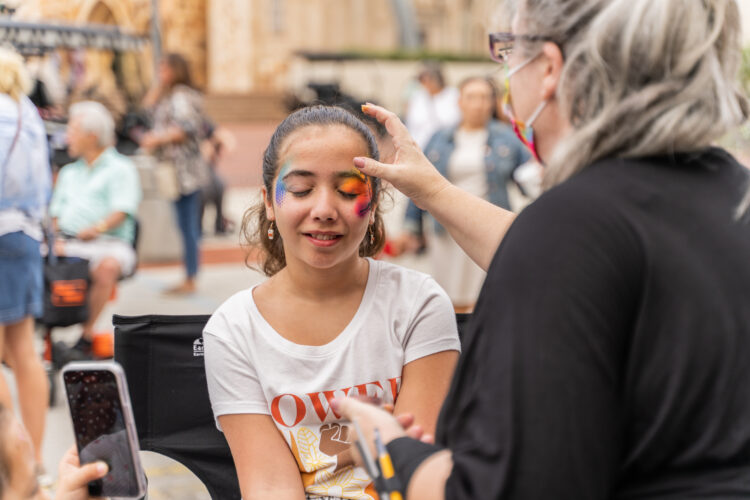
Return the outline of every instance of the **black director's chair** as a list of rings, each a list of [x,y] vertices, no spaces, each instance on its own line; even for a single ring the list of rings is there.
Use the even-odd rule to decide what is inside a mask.
[[[208,395],[204,366],[202,332],[209,315],[183,316],[171,316],[153,315],[130,317],[116,315],[112,318],[115,329],[115,360],[122,365],[127,378],[140,447],[143,451],[152,451],[169,457],[183,464],[201,480],[214,500],[241,500],[241,494],[230,450],[223,434],[216,429]]]
[[[214,500],[241,500],[240,489],[230,450],[224,436],[216,429],[208,395],[204,367],[202,332],[209,315],[182,316],[150,315],[129,317],[116,315],[112,318],[115,329],[115,360],[121,364],[126,374],[141,449],[162,454],[183,464],[201,480]],[[465,330],[470,315],[458,313],[457,320],[460,335]]]

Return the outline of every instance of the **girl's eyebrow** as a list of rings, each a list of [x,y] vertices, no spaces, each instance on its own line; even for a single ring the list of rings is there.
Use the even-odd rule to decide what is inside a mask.
[[[344,171],[336,173],[335,176],[338,179],[345,179],[354,178],[365,182],[366,180],[365,175],[358,171],[349,170],[351,171]]]
[[[282,179],[282,181],[286,181],[290,176],[309,177],[314,177],[315,175],[313,172],[304,170],[292,170],[284,175]]]

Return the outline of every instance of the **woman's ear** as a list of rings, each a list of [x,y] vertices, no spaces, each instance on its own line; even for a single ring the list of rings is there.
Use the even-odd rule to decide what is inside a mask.
[[[275,215],[274,211],[273,202],[269,198],[267,190],[264,185],[261,191],[263,199],[264,207],[265,205],[266,218],[270,221],[275,220]]]
[[[559,83],[561,78],[564,65],[564,57],[562,51],[558,45],[552,42],[546,42],[543,47],[542,52],[546,64],[542,82],[542,100],[549,100],[555,97]]]

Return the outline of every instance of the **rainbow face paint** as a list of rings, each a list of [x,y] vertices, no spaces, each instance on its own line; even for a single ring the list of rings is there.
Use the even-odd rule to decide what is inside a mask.
[[[275,200],[277,205],[281,205],[283,202],[287,193],[287,187],[284,178],[290,169],[292,165],[291,161],[287,161],[281,168],[277,177],[275,193]]]
[[[354,175],[346,178],[339,187],[339,190],[347,195],[356,196],[355,213],[360,217],[366,216],[370,211],[372,207],[373,190],[372,187],[372,180],[368,178],[358,170],[351,171]]]

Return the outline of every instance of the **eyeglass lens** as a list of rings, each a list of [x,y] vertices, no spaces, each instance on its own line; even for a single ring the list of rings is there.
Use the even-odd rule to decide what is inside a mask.
[[[513,50],[514,42],[513,38],[508,36],[498,36],[498,34],[489,34],[489,41],[490,55],[493,60],[500,63],[505,63]]]

